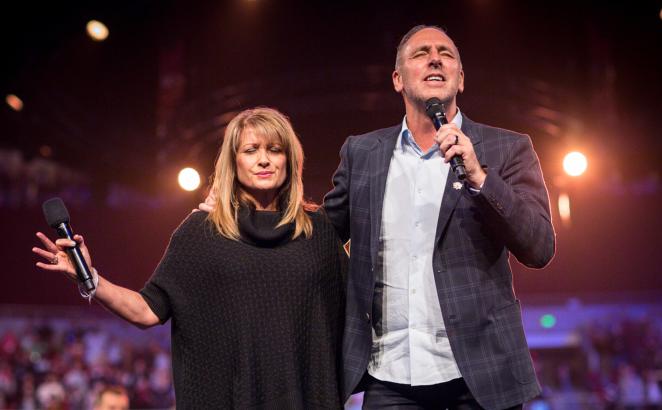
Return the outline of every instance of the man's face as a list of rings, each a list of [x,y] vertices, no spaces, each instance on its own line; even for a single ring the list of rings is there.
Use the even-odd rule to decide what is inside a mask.
[[[392,76],[395,90],[403,95],[406,103],[421,106],[430,98],[437,97],[445,104],[454,103],[457,94],[462,92],[464,88],[464,75],[458,51],[452,40],[444,33],[436,29],[426,28],[413,35],[405,45],[401,54],[401,58]]]
[[[111,392],[105,392],[102,396],[99,403],[95,408],[95,410],[129,410],[129,400],[127,396],[122,394],[118,394]]]

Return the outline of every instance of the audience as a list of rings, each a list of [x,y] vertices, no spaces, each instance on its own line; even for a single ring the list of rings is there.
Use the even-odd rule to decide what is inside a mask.
[[[37,326],[29,319],[8,321],[0,318],[0,409],[125,409],[130,408],[153,409],[166,409],[174,406],[169,345],[169,327],[165,326],[146,332],[138,332],[118,320],[111,318],[91,320],[82,325],[62,319],[40,320]],[[532,352],[543,388],[543,397],[527,405],[528,410],[567,409],[662,410],[662,324],[659,319],[641,319],[622,318],[604,322],[593,322],[578,330],[582,341],[581,346],[552,351],[540,350]],[[355,396],[347,408],[360,408],[360,397]]]

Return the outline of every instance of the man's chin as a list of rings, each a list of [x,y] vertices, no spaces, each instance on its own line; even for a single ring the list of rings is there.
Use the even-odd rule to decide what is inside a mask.
[[[438,98],[443,105],[447,105],[454,101],[452,97],[447,95],[444,93],[424,93],[426,94],[417,95],[413,101],[416,105],[421,107],[425,110],[426,103],[432,98]]]

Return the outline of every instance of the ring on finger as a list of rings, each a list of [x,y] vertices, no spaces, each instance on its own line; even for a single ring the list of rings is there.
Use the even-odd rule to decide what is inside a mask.
[[[57,255],[56,255],[51,259],[50,263],[54,265],[58,264],[59,261]]]

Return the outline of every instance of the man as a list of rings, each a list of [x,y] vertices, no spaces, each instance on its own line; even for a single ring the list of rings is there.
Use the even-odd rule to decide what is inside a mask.
[[[100,391],[94,404],[94,410],[129,410],[129,398],[125,389],[120,386],[110,386],[104,388]]]
[[[522,326],[520,307],[512,289],[512,275],[508,262],[509,252],[526,266],[542,269],[554,255],[555,239],[550,217],[548,197],[536,155],[527,136],[475,123],[460,112],[455,97],[464,90],[464,72],[457,47],[440,27],[417,25],[406,34],[399,45],[392,79],[395,90],[402,95],[406,116],[400,125],[348,138],[341,149],[341,162],[333,178],[334,189],[324,198],[324,208],[344,240],[352,239],[343,350],[345,399],[354,391],[365,389],[364,409],[391,408],[422,409],[493,409],[517,408],[540,393]],[[449,123],[436,130],[426,113],[425,102],[434,96],[442,100]],[[468,178],[460,183],[448,164],[454,155],[462,156]]]
[[[324,199],[324,209],[344,240],[352,239],[343,348],[345,400],[354,391],[365,390],[364,409],[391,408],[424,409],[517,409],[540,392],[524,335],[519,304],[514,295],[508,257],[512,253],[521,263],[533,268],[543,268],[554,255],[555,239],[551,222],[548,197],[536,154],[527,136],[473,122],[458,110],[456,96],[464,90],[464,74],[457,47],[441,28],[433,26],[415,26],[401,39],[392,78],[395,90],[403,96],[406,116],[400,125],[348,138],[341,150],[341,162],[333,178],[334,188]],[[449,123],[436,132],[425,111],[425,102],[433,96],[442,100]],[[454,155],[462,156],[468,178],[461,183],[447,164]],[[208,211],[213,205],[213,197],[199,207]]]

